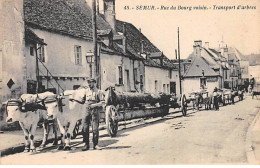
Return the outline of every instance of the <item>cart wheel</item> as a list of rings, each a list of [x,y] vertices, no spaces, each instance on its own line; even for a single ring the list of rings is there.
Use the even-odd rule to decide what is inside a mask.
[[[73,135],[72,135],[71,139],[75,139],[79,133],[79,128],[81,123],[78,121],[77,122],[73,131]]]
[[[184,95],[182,95],[181,100],[181,109],[183,116],[186,116],[187,112],[187,107],[186,96]]]
[[[112,137],[115,137],[117,133],[118,129],[118,121],[116,120],[117,112],[117,111],[114,105],[109,105],[111,106],[107,106],[106,109],[106,126],[108,134]]]

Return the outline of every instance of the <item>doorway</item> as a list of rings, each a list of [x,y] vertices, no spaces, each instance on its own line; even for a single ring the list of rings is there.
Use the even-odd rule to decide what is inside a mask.
[[[176,93],[176,82],[170,82],[170,94],[174,93],[175,95]]]

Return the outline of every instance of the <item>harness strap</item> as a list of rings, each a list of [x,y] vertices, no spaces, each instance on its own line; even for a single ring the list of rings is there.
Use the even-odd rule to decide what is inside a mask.
[[[86,102],[82,102],[78,100],[74,99],[69,99],[69,101],[73,102],[74,101],[80,104],[84,104]]]

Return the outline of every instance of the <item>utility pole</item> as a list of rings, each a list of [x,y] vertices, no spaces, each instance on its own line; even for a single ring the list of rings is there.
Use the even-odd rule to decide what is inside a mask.
[[[37,44],[36,42],[35,47],[35,53],[36,57],[35,55],[36,59],[36,95],[38,93],[39,87],[39,72],[38,57],[38,53],[37,49],[38,51]]]
[[[99,0],[97,0],[97,15],[99,15]]]
[[[179,69],[179,74],[180,88],[180,94],[182,94],[182,90],[181,77],[181,71],[180,58],[180,47],[179,34],[179,26],[178,28],[178,55]]]
[[[99,68],[99,60],[97,54],[97,36],[96,19],[96,0],[92,0],[92,21],[93,37],[93,47],[94,61],[95,61],[93,77],[96,78],[97,82],[97,86],[99,89],[100,85]]]

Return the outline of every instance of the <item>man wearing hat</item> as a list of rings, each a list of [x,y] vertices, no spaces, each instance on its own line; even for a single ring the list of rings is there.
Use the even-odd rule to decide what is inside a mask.
[[[217,87],[215,87],[213,93],[213,103],[216,111],[219,110],[219,96]]]
[[[96,145],[98,145],[99,131],[99,114],[102,109],[102,105],[104,104],[104,96],[102,92],[96,87],[96,81],[94,78],[90,78],[88,81],[88,86],[90,87],[86,89],[86,101],[87,107],[86,112],[83,117],[82,121],[83,127],[82,131],[83,137],[83,143],[85,143],[85,144],[82,150],[83,151],[89,150],[89,127],[92,120],[93,141],[93,149],[101,149]]]

